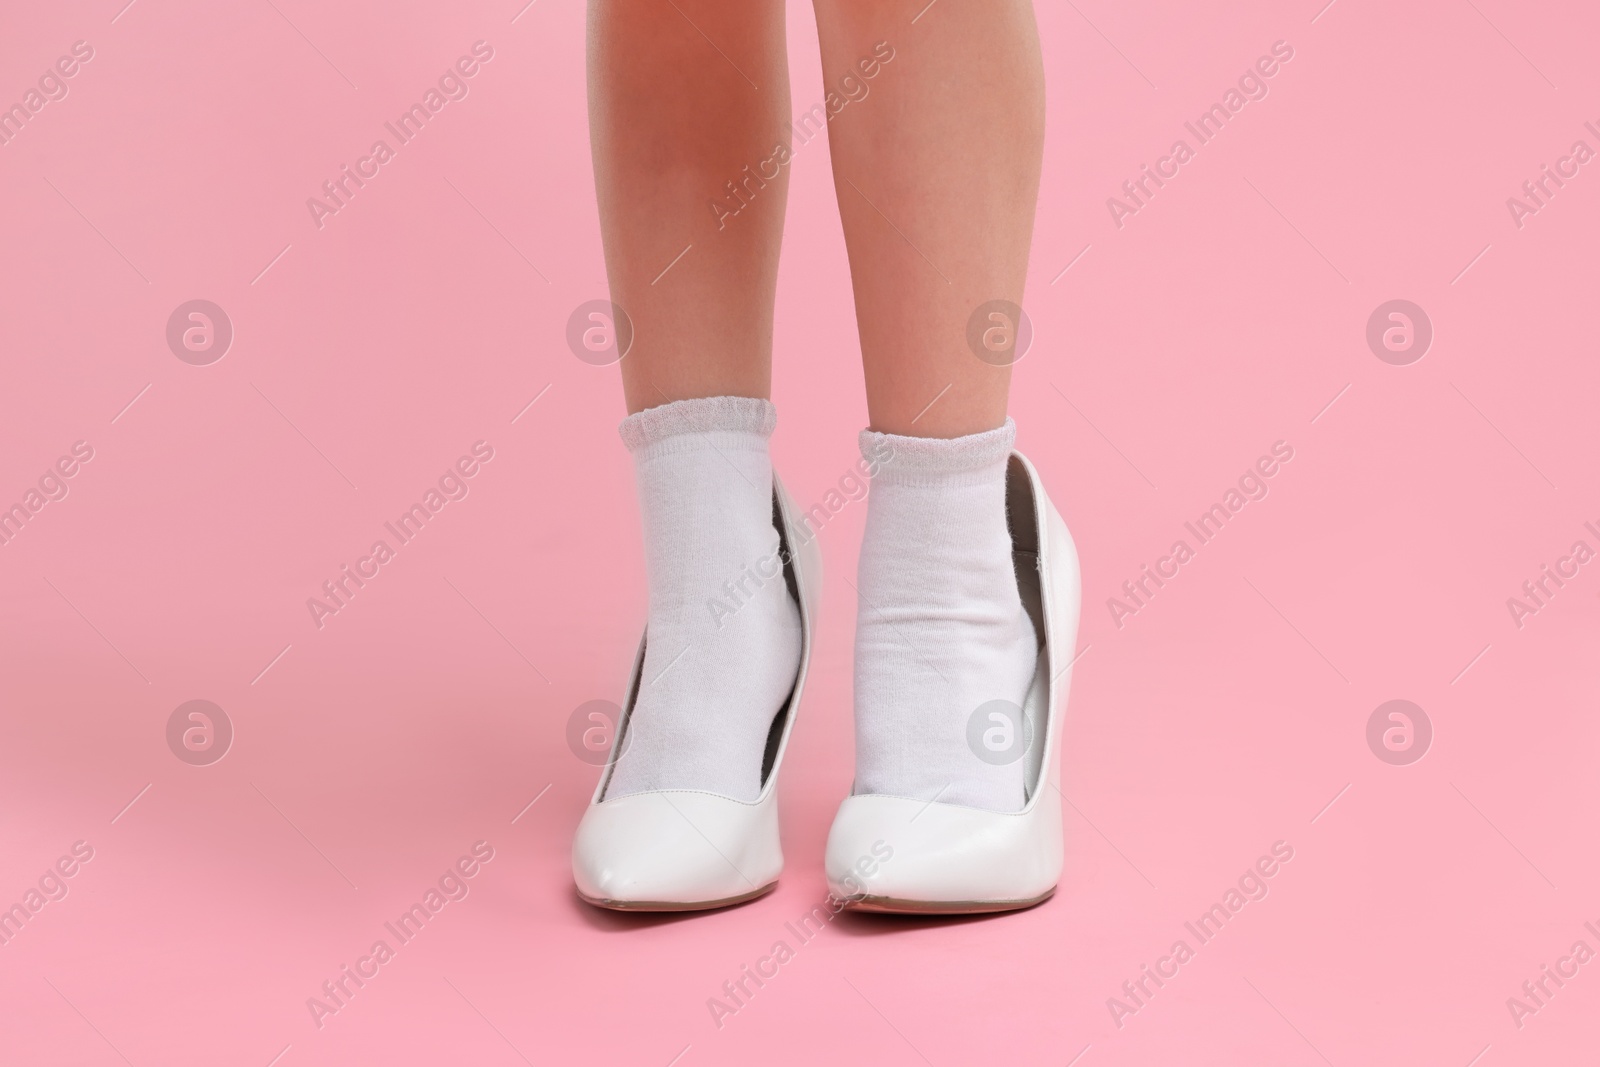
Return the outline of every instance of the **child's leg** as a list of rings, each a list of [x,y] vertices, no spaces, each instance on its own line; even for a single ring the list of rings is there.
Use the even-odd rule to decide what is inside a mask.
[[[591,0],[589,15],[589,99],[595,182],[612,300],[632,318],[636,337],[621,366],[629,413],[685,398],[727,395],[768,398],[773,305],[789,168],[766,180],[758,172],[778,144],[788,145],[789,91],[781,0]],[[733,181],[743,201],[729,193]],[[735,217],[725,213],[747,202]]]
[[[1037,662],[1037,639],[1017,592],[1005,515],[1005,470],[1014,431],[1005,416],[1010,369],[979,358],[968,343],[968,322],[979,305],[998,300],[1021,304],[1039,178],[1043,135],[1043,74],[1036,29],[1029,0],[937,0],[911,24],[915,4],[816,0],[826,84],[837,90],[848,75],[869,88],[866,96],[845,106],[829,125],[835,183],[849,252],[873,432],[863,434],[863,453],[892,454],[874,481],[860,563],[856,664],[857,790],[1001,810],[1023,806],[1023,760],[997,765],[979,757],[969,743],[968,724],[979,708],[997,699],[1021,706]],[[858,64],[893,49],[869,81]]]
[[[612,299],[633,319],[635,340],[620,364],[629,415],[621,434],[635,457],[649,589],[646,660],[623,755],[608,788],[607,797],[665,789],[695,789],[749,801],[759,793],[763,746],[774,717],[793,684],[800,653],[799,615],[782,579],[757,581],[752,573],[774,573],[779,539],[772,522],[772,474],[766,443],[776,418],[769,400],[773,304],[788,168],[768,178],[748,176],[787,139],[788,90],[780,0],[591,0],[589,49],[591,127],[597,193]]]
[[[1044,128],[1044,82],[1037,32],[1030,0],[937,0],[912,24],[918,3],[859,0],[815,0],[827,88],[835,91],[849,74],[865,84],[869,95],[844,107],[829,125],[834,177],[849,252],[872,428],[880,432],[948,438],[999,427],[1005,418],[1010,371],[975,358],[967,340],[968,317],[980,304],[997,299],[1021,304],[1039,182]],[[895,56],[868,81],[857,63],[873,58],[876,43],[884,42]]]

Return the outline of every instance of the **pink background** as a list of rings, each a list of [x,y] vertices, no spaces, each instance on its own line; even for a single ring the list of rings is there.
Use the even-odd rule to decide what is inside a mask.
[[[641,559],[616,370],[578,361],[563,341],[568,314],[605,293],[586,132],[580,2],[347,3],[98,1],[11,6],[0,42],[0,102],[16,100],[78,39],[95,55],[0,153],[3,216],[0,503],[10,505],[80,439],[95,455],[0,553],[0,904],[10,905],[79,839],[95,854],[0,952],[0,1058],[13,1064],[718,1063],[1561,1064],[1595,1056],[1600,962],[1591,962],[1519,1030],[1505,1002],[1600,922],[1594,786],[1600,563],[1590,563],[1519,630],[1505,601],[1600,522],[1593,320],[1600,163],[1590,163],[1519,229],[1505,203],[1600,121],[1594,9],[1575,2],[1195,4],[1040,3],[1050,127],[1028,299],[1037,339],[1017,370],[1014,416],[1085,559],[1086,610],[1066,735],[1068,869],[1057,897],[1025,915],[951,922],[836,920],[719,1030],[705,1003],[822,898],[821,845],[850,777],[850,586],[865,505],[852,503],[821,534],[829,573],[814,676],[782,780],[787,871],[777,892],[749,906],[695,918],[619,918],[575,901],[566,850],[597,773],[567,749],[567,716],[585,700],[617,700],[644,611]],[[797,153],[777,315],[777,467],[806,506],[850,468],[864,413],[845,256],[822,142]],[[495,849],[471,887],[319,1030],[305,1003],[477,840]],[[495,50],[469,87],[319,231],[304,204],[479,39]],[[479,439],[495,459],[320,631],[304,604]],[[1136,616],[1115,625],[1105,603],[1279,439],[1295,459]],[[1280,39],[1295,57],[1143,210],[1115,227],[1105,202]],[[1279,839],[1295,850],[1270,887],[1119,1029],[1107,1002]],[[237,732],[226,759],[191,767],[167,748],[167,717],[191,698],[220,704]],[[189,366],[166,347],[168,315],[197,297],[225,308],[236,337],[219,363]],[[1417,702],[1436,732],[1425,759],[1392,767],[1367,748],[1367,717],[1391,698]],[[1425,308],[1436,337],[1419,363],[1382,363],[1364,340],[1371,311],[1397,297]],[[789,8],[795,111],[822,98],[811,10]],[[895,62],[917,63],[917,0],[908,0]]]

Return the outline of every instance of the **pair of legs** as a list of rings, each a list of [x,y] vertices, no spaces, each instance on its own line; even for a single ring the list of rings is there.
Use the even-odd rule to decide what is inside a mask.
[[[979,305],[995,299],[1021,304],[1039,180],[1044,120],[1042,63],[1030,0],[938,0],[916,18],[924,0],[815,0],[825,90],[837,93],[847,75],[870,90],[827,122],[835,185],[850,261],[872,429],[888,433],[945,439],[996,428],[1004,422],[1010,372],[976,358],[967,343],[967,320]],[[719,396],[769,397],[773,309],[789,172],[783,165],[734,217],[719,217],[711,201],[737,206],[726,189],[792,139],[783,0],[592,0],[590,15],[590,108],[597,194],[612,298],[634,319],[635,341],[621,368],[629,413],[684,399]],[[857,66],[885,41],[895,56],[868,81]]]
[[[873,488],[858,583],[856,691],[858,790],[1014,811],[1024,802],[1021,766],[993,767],[969,751],[968,719],[996,700],[1020,705],[1034,672],[1037,636],[1019,601],[1005,519],[1009,368],[978,358],[968,339],[969,320],[992,300],[1021,304],[1042,154],[1044,84],[1031,4],[1022,0],[910,0],[816,0],[835,187],[849,253],[872,427],[862,440],[863,456],[885,458]],[[591,0],[589,73],[596,183],[612,299],[634,320],[634,341],[621,366],[629,413],[622,435],[637,459],[651,600],[644,679],[610,795],[692,788],[749,802],[759,790],[762,746],[801,656],[798,615],[781,583],[744,582],[776,554],[766,441],[775,417],[769,398],[774,299],[793,141],[782,0]]]

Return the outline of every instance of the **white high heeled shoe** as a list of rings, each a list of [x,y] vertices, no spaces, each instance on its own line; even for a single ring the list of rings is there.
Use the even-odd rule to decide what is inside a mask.
[[[830,891],[850,908],[866,911],[932,914],[981,913],[1025,908],[1044,901],[1055,891],[1063,864],[1062,803],[1059,780],[1062,722],[1080,614],[1081,582],[1077,554],[1070,532],[1046,494],[1035,468],[1021,453],[1013,452],[1008,466],[1006,504],[1022,601],[1044,643],[1023,711],[1032,741],[1023,756],[1026,803],[1020,812],[1000,812],[886,795],[851,795],[842,802],[828,837],[824,867]]]
[[[776,795],[778,775],[798,711],[807,674],[821,584],[821,556],[815,535],[806,537],[799,510],[774,475],[774,523],[779,531],[785,581],[799,608],[802,639],[799,664],[792,692],[775,718],[763,753],[762,788],[756,800],[746,802],[702,790],[666,789],[604,799],[637,697],[648,635],[640,640],[612,743],[612,749],[592,799],[576,831],[572,848],[573,874],[579,896],[588,903],[616,910],[683,911],[717,908],[753,899],[774,889],[783,866]]]

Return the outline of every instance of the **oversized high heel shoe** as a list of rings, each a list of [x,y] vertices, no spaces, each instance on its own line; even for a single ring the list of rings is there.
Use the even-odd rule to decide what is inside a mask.
[[[759,897],[775,888],[783,865],[776,794],[779,771],[801,701],[807,675],[822,577],[820,551],[814,535],[807,535],[798,510],[775,475],[773,505],[786,584],[799,609],[801,629],[800,659],[792,691],[774,720],[762,757],[761,792],[755,801],[742,801],[705,791],[686,789],[661,790],[604,798],[637,699],[648,633],[640,640],[608,759],[593,797],[577,829],[572,846],[572,867],[578,895],[589,904],[617,910],[683,911],[719,908]]]
[[[1081,584],[1077,554],[1070,532],[1046,494],[1035,468],[1021,453],[1013,452],[1008,465],[1006,502],[1021,599],[1044,643],[1023,710],[1031,742],[1023,756],[1026,803],[1020,812],[1003,812],[883,795],[851,795],[844,800],[833,823],[826,848],[825,869],[830,892],[848,907],[865,911],[931,914],[961,914],[1015,910],[1042,902],[1055,891],[1063,864],[1062,807],[1059,774],[1062,722],[1080,614]]]

